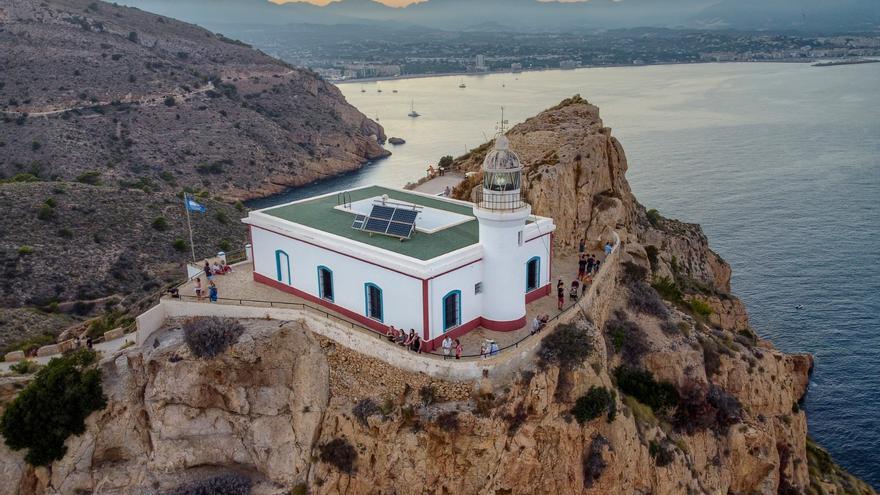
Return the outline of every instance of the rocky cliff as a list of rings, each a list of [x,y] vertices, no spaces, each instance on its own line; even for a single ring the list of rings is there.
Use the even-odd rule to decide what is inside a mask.
[[[383,129],[347,103],[338,89],[308,70],[291,67],[244,44],[179,21],[119,5],[89,0],[0,0],[0,142],[0,179],[25,172],[44,178],[72,180],[85,174],[97,174],[106,184],[149,184],[150,188],[176,191],[185,186],[235,200],[257,197],[359,168],[366,161],[388,154],[379,144],[385,139]]]
[[[109,407],[89,417],[86,434],[68,439],[66,456],[48,468],[28,468],[17,453],[0,450],[0,471],[7,480],[0,493],[156,493],[217,472],[242,472],[257,482],[257,493],[377,494],[599,494],[610,493],[673,494],[875,493],[840,470],[807,439],[806,417],[797,404],[807,388],[811,357],[781,353],[750,331],[744,307],[729,292],[730,268],[710,250],[699,228],[650,214],[634,199],[625,179],[626,160],[620,145],[602,125],[596,108],[576,97],[512,129],[507,136],[529,169],[527,193],[538,213],[552,215],[558,223],[557,248],[565,251],[585,235],[592,249],[613,230],[622,236],[625,253],[607,321],[577,320],[564,331],[588,336],[589,348],[566,363],[524,360],[516,376],[488,377],[476,383],[451,382],[405,372],[323,339],[298,322],[249,321],[237,344],[216,359],[196,359],[181,341],[180,322],[171,322],[154,343],[104,359],[102,367]],[[575,412],[594,386],[612,392],[597,415]],[[621,370],[648,372],[652,378],[636,388]],[[480,159],[479,152],[457,160],[461,169],[472,169]],[[457,193],[471,194],[466,184]]]

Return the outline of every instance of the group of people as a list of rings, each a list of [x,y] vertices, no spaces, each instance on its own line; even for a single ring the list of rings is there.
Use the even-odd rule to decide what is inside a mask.
[[[497,355],[500,351],[498,344],[493,340],[487,339],[482,343],[480,350],[480,355],[481,359],[485,359]]]
[[[579,243],[578,248],[578,274],[576,279],[571,282],[568,290],[569,300],[574,301],[578,300],[579,292],[581,297],[586,293],[593,281],[594,274],[598,273],[602,263],[598,256],[591,253],[586,253],[586,239],[582,238]],[[557,289],[558,309],[562,310],[565,303],[565,284],[562,278],[558,278]],[[602,247],[606,257],[612,253],[613,249],[613,245],[609,242]]]
[[[230,265],[226,264],[225,259],[218,262],[216,261],[211,265],[207,259],[205,262],[203,269],[204,272],[209,281],[212,280],[215,275],[224,275],[233,271]]]
[[[539,332],[545,328],[550,318],[548,314],[539,314],[535,316],[532,322],[532,326],[530,332],[531,336]]]
[[[198,301],[202,301],[207,296],[210,302],[215,303],[218,301],[218,289],[213,279],[217,275],[224,275],[232,271],[232,267],[224,261],[226,260],[216,261],[212,264],[207,260],[204,261],[203,271],[207,280],[207,291],[204,287],[200,276],[197,276],[194,280],[194,290]],[[178,294],[172,293],[172,297],[179,297]]]
[[[211,277],[208,277],[208,283],[207,292],[204,288],[200,276],[197,276],[194,280],[194,290],[198,301],[200,302],[204,299],[206,294],[210,302],[215,303],[218,299],[218,289]]]
[[[385,335],[387,339],[391,342],[406,348],[410,351],[420,353],[428,351],[427,347],[428,343],[418,335],[414,329],[410,329],[408,332],[403,329],[396,329],[394,325],[390,325]],[[460,359],[463,351],[463,347],[459,339],[453,339],[447,335],[443,340],[441,345],[443,353],[444,359],[450,358],[454,355],[455,359]]]

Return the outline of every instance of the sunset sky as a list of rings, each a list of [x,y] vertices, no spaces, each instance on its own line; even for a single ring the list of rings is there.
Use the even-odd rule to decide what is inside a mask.
[[[416,3],[422,1],[428,1],[426,0],[375,0],[386,5],[397,7],[408,5],[412,3]],[[325,5],[334,1],[339,1],[337,0],[271,0],[277,3],[285,3],[291,1],[303,1],[314,4],[321,5]],[[558,1],[568,2],[581,1],[583,0],[560,0]]]

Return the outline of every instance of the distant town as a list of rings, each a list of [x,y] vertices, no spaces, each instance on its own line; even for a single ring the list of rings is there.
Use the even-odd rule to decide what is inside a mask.
[[[238,33],[242,39],[267,53],[295,65],[311,68],[327,79],[336,81],[343,80],[451,73],[470,73],[554,69],[573,69],[581,67],[717,62],[812,62],[880,57],[880,34],[863,34],[827,36],[757,32],[673,30],[653,28],[618,30],[592,34],[567,33],[456,32],[407,29],[389,31],[357,26],[343,37],[341,31],[353,26],[322,26],[296,25],[283,28]]]

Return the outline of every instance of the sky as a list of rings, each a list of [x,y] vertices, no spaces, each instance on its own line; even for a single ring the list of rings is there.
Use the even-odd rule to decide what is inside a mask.
[[[386,5],[394,7],[400,7],[408,5],[412,3],[416,3],[428,0],[374,0]],[[340,1],[338,0],[271,0],[277,3],[285,3],[290,1],[305,2],[320,5],[325,5],[334,1]],[[557,0],[560,1],[566,2],[579,1],[583,0]]]

